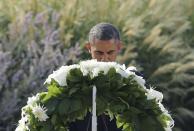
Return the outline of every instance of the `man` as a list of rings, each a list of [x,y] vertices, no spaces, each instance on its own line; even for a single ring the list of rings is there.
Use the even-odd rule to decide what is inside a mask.
[[[119,31],[111,24],[107,23],[100,23],[96,25],[90,30],[89,37],[89,41],[86,45],[87,50],[88,50],[91,55],[92,59],[97,59],[97,61],[105,61],[103,62],[115,61],[118,53],[119,53],[122,44],[121,43]],[[97,119],[98,126],[98,128],[97,126],[98,131],[120,131],[122,130],[117,128],[115,119],[114,118],[111,122],[109,117],[103,114],[103,115],[98,116],[98,121]],[[78,120],[70,124],[70,131],[91,131],[91,124],[92,116],[89,112],[83,121]]]
[[[91,55],[93,59],[97,59],[99,61],[104,61],[106,62],[111,61],[115,61],[116,59],[116,57],[119,52],[121,48],[121,44],[120,35],[118,31],[113,25],[106,23],[102,23],[98,24],[91,29],[89,35],[89,43],[86,44],[86,47]]]

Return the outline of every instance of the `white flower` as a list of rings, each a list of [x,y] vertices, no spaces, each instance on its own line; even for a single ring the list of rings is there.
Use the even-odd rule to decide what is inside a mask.
[[[144,81],[143,77],[136,75],[135,75],[134,79],[136,80],[139,85],[140,85],[145,89],[146,89],[145,84],[145,79]]]
[[[15,130],[16,131],[26,131],[27,129],[25,124],[19,124]]]
[[[22,107],[22,114],[21,112],[22,117],[25,117],[26,115],[26,109],[30,107],[31,106],[25,105],[27,106]]]
[[[123,65],[121,65],[115,62],[99,62],[95,59],[91,59],[93,60],[82,61],[81,60],[80,65],[62,66],[59,70],[55,71],[50,75],[49,76],[45,82],[46,83],[50,84],[51,83],[51,79],[53,79],[58,82],[58,83],[60,86],[64,86],[67,85],[66,81],[66,77],[69,71],[74,68],[80,68],[80,69],[84,76],[88,75],[88,73],[91,77],[95,77],[99,74],[98,73],[102,71],[105,75],[107,74],[110,69],[111,68],[115,68],[116,72],[120,74],[121,74],[121,76],[126,78],[131,75],[132,75],[136,76],[134,78],[137,82],[140,85],[144,88],[146,89],[145,85],[145,81],[142,76],[138,76],[131,70],[136,70],[136,68],[132,66],[126,69],[126,67],[123,63]]]
[[[89,74],[93,77],[97,76],[100,71],[103,71],[105,75],[106,74],[107,74],[110,68],[114,67],[115,69],[117,65],[117,63],[115,62],[99,62],[95,59],[91,59],[93,60],[89,60],[80,62],[80,69],[85,77],[87,75]]]
[[[136,76],[134,78],[139,85],[145,89],[146,89],[145,84],[145,79],[144,81],[143,77],[136,75],[134,71],[137,71],[136,68],[137,67],[131,66],[129,67],[126,69],[125,68],[125,72],[129,75],[128,76],[132,75]]]
[[[120,68],[116,68],[116,72],[118,73],[123,77],[127,78],[129,75],[122,67],[118,67]]]
[[[159,103],[158,103],[160,108],[164,115],[168,116],[170,119],[171,120],[166,121],[167,127],[166,126],[165,131],[172,131],[172,129],[170,129],[174,127],[174,121],[171,116],[168,112],[169,111],[165,109],[163,105],[163,103],[162,105],[160,101]]]
[[[173,130],[169,127],[165,128],[165,131],[171,131]]]
[[[123,77],[127,78],[130,74],[130,71],[126,70],[126,68],[125,64],[122,65],[115,63],[114,67],[117,73],[118,73]]]
[[[63,66],[56,71],[55,71],[50,75],[48,77],[44,83],[45,84],[46,83],[50,84],[51,83],[51,79],[53,79],[61,86],[66,86],[67,85],[66,80],[67,75],[71,69],[79,68],[81,66],[77,65],[72,65],[68,66]]]
[[[136,75],[134,71],[137,71],[136,67],[132,66],[128,67],[126,70],[125,68],[125,72],[129,75],[128,76],[132,75],[136,76],[134,78],[137,83],[142,87],[145,89],[146,89],[145,84],[145,79],[144,81],[143,77]]]
[[[166,120],[167,128],[173,128],[174,126],[174,121],[169,113],[163,113],[171,119],[167,121]]]
[[[111,67],[112,68],[116,68],[114,69],[118,68],[118,66],[116,62],[99,62],[99,66],[100,70],[104,72],[105,76],[107,74]]]
[[[131,66],[127,68],[126,71],[137,71],[136,67],[132,66]]]
[[[158,103],[160,108],[163,113],[168,114],[168,110],[165,109],[163,105],[163,103],[162,105],[160,101],[159,103]]]
[[[126,70],[125,68],[125,72],[130,76],[131,75],[136,75],[134,71],[136,71],[136,67],[132,66],[128,67]]]
[[[168,121],[167,122],[168,128],[173,128],[174,126],[174,120],[170,117],[172,116],[168,116],[172,119]]]
[[[100,71],[100,69],[98,68],[94,68],[92,71],[92,77],[94,77],[98,76],[98,74]]]
[[[91,60],[82,61],[81,60],[80,65],[86,68],[93,68],[97,66],[99,62],[95,59],[93,59]]]
[[[18,122],[21,124],[22,123],[26,123],[27,122],[29,117],[31,116],[28,115],[23,116],[22,119]]]
[[[40,105],[35,105],[37,106],[32,107],[32,112],[36,118],[38,118],[39,121],[46,121],[47,118],[49,118],[46,113],[46,111],[47,111],[45,107],[41,107]]]
[[[161,102],[163,98],[163,94],[162,93],[151,88],[149,89],[147,89],[147,95],[146,93],[147,97],[148,100],[152,99],[156,99],[156,101]]]
[[[166,115],[171,119],[167,121],[166,120],[167,128],[166,126],[165,131],[172,131],[172,129],[174,126],[174,121],[169,114],[164,114]]]
[[[29,115],[27,115],[23,117],[21,118],[23,119],[19,120],[19,124],[17,128],[16,127],[15,131],[24,131],[29,130],[29,129],[26,123],[27,123]]]
[[[28,97],[27,105],[28,104],[30,106],[34,106],[35,105],[37,101],[39,101],[40,96],[39,92],[36,96]]]
[[[98,68],[98,64],[99,64],[96,59],[91,59],[93,60],[81,61],[80,64],[80,69],[82,72],[84,76],[88,75],[88,73],[92,71],[92,69],[96,68],[97,66]]]
[[[89,70],[82,65],[81,65],[80,69],[83,74],[83,76],[87,76],[89,72]]]

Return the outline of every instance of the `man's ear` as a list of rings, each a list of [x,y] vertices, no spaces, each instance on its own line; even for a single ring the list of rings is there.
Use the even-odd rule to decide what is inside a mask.
[[[91,50],[91,45],[88,41],[88,43],[86,43],[84,47],[86,48],[84,49],[87,49],[90,54]]]
[[[119,41],[119,42],[117,47],[118,51],[122,51],[121,50],[123,47],[122,41]]]

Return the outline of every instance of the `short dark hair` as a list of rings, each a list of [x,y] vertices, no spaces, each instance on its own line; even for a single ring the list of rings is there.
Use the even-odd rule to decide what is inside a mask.
[[[120,40],[120,35],[118,29],[111,24],[109,23],[100,23],[91,28],[90,32],[89,33],[89,42],[92,43],[93,43],[94,39],[103,40],[112,40],[110,39]]]

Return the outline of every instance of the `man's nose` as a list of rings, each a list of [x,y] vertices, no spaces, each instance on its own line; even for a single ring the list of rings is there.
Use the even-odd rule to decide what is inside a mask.
[[[101,61],[106,62],[110,61],[109,60],[108,54],[104,53],[101,59]]]

